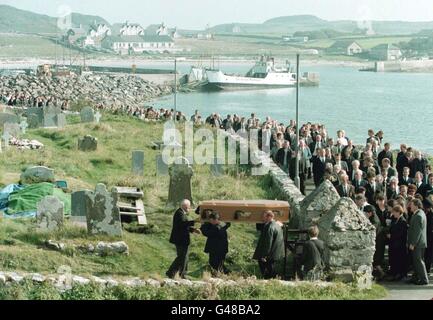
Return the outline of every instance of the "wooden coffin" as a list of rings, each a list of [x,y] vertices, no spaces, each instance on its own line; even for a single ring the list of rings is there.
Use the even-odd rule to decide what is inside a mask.
[[[220,220],[226,222],[235,222],[258,223],[263,222],[263,213],[268,210],[274,211],[275,216],[275,220],[282,222],[288,222],[290,217],[290,210],[288,202],[284,201],[258,200],[212,200],[210,201],[204,201],[199,204],[199,213],[202,221],[207,221],[208,217],[211,212],[217,212],[220,216]]]

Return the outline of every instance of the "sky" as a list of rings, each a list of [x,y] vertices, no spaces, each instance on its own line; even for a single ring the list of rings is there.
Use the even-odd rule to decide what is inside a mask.
[[[7,4],[22,9],[58,17],[57,11],[64,6],[70,7],[72,11],[87,14],[98,15],[106,19],[111,23],[129,21],[146,25],[164,22],[171,27],[177,26],[182,29],[204,29],[207,24],[213,26],[218,24],[235,22],[240,23],[261,23],[268,19],[280,16],[304,14],[311,14],[327,20],[341,20],[345,19],[358,21],[375,20],[433,21],[433,0],[296,0],[159,0],[21,0],[0,0],[0,4]]]

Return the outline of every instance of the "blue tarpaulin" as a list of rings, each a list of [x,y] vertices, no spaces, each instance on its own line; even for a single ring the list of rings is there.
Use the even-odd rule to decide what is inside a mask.
[[[21,190],[25,187],[24,186],[15,184],[12,184],[7,186],[0,191],[0,210],[2,210],[7,209],[8,205],[8,203],[9,195],[13,192]]]

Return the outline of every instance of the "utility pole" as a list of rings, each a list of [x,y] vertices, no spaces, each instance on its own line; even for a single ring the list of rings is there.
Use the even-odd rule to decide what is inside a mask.
[[[174,64],[175,69],[174,76],[174,122],[176,122],[177,112],[177,60],[175,57]]]
[[[295,149],[296,153],[295,176],[295,184],[298,189],[300,189],[300,185],[299,164],[300,159],[299,154],[299,133],[300,129],[299,122],[299,100],[300,78],[300,55],[298,52],[297,57],[297,62],[296,81],[297,79],[296,88],[296,145]]]

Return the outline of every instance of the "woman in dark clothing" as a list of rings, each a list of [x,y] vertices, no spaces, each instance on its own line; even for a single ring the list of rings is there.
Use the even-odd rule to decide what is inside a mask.
[[[390,272],[392,277],[394,281],[398,281],[406,277],[407,273],[407,261],[408,257],[407,246],[407,236],[408,226],[406,221],[403,216],[404,211],[401,206],[396,206],[392,209],[392,213],[394,220],[391,225],[389,239],[390,237],[389,248],[389,256]]]

